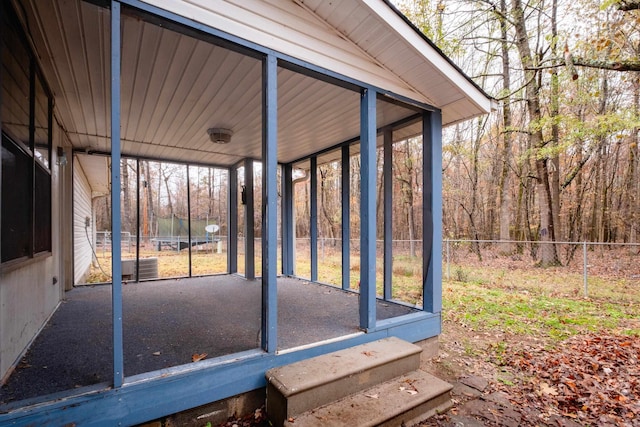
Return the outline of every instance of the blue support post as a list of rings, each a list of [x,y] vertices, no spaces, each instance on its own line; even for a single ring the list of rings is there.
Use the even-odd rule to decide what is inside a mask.
[[[282,166],[283,171],[282,188],[282,239],[282,274],[288,276],[292,276],[294,269],[294,262],[293,258],[294,250],[294,232],[293,199],[293,167],[290,163]]]
[[[187,164],[186,169],[187,193],[187,209],[188,215],[187,220],[188,242],[188,277],[192,277],[192,238],[191,209],[191,200],[190,193],[191,195],[190,186],[190,177],[189,170],[190,168]],[[180,245],[178,243],[178,253],[180,249]]]
[[[383,176],[384,226],[384,274],[383,295],[385,300],[392,300],[392,274],[393,252],[393,184],[392,163],[393,159],[392,152],[392,128],[386,128],[383,132],[384,155]]]
[[[255,226],[254,213],[255,209],[254,196],[254,186],[253,159],[247,159],[244,166],[245,176],[245,195],[246,197],[245,214],[245,275],[246,279],[251,280],[255,280]]]
[[[318,281],[318,220],[317,216],[318,210],[317,196],[318,192],[317,179],[317,157],[313,155],[310,159],[310,245],[311,281]]]
[[[263,162],[262,185],[262,194],[263,198],[262,209],[263,226],[262,243],[262,348],[269,353],[274,353],[277,349],[277,211],[277,114],[277,60],[275,56],[269,54],[263,61],[263,130],[262,153]]]
[[[360,270],[361,272],[360,285],[360,328],[369,331],[375,328],[376,318],[376,187],[376,90],[371,88],[362,90],[361,101],[361,204]]]
[[[229,169],[228,187],[228,218],[227,255],[227,269],[229,274],[237,273],[238,257],[238,178],[237,167],[235,166]]]
[[[350,236],[351,234],[350,221],[350,148],[348,145],[344,145],[341,150],[341,181],[342,223],[342,289],[346,290],[350,289]]]
[[[423,310],[433,313],[439,313],[442,309],[442,155],[442,126],[440,111],[424,112],[423,119],[423,229]]]
[[[121,159],[120,104],[121,76],[120,72],[121,64],[121,27],[120,2],[111,0],[111,7],[111,207],[112,225],[111,229],[112,237],[112,311],[113,347],[113,384],[115,389],[122,386],[124,378],[123,365],[123,330],[122,307],[122,277],[121,254],[121,211],[120,194],[121,184],[120,167]]]
[[[140,200],[142,200],[141,196],[140,163],[140,159],[136,159],[136,222],[136,252],[135,259],[136,267],[135,281],[139,283],[140,259],[140,232],[141,228],[140,219],[141,217]]]

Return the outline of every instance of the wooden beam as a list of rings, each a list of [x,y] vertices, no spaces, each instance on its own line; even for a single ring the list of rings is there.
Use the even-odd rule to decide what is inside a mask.
[[[245,225],[245,277],[249,280],[255,280],[255,223],[254,214],[255,208],[254,189],[253,159],[246,159],[244,163],[245,183],[245,196],[246,204],[244,205]]]
[[[275,353],[277,349],[277,248],[278,244],[277,227],[277,202],[278,198],[277,189],[277,61],[274,55],[268,55],[263,61],[263,125],[262,156],[263,160],[262,183],[262,269],[262,348],[269,353]]]
[[[383,173],[383,177],[384,227],[384,273],[383,271],[384,281],[383,288],[384,290],[383,295],[385,300],[392,300],[392,273],[393,251],[393,175],[392,164],[393,156],[392,137],[393,133],[391,128],[386,128],[383,132],[384,156]]]
[[[112,223],[111,227],[112,243],[112,319],[113,341],[113,385],[115,389],[122,386],[124,381],[123,352],[122,284],[121,245],[121,210],[120,195],[121,183],[120,170],[121,156],[120,105],[121,77],[120,73],[121,65],[121,26],[120,3],[112,0],[111,5],[111,132],[111,211]]]
[[[423,231],[423,310],[433,313],[439,313],[442,309],[442,154],[442,128],[440,111],[424,112],[423,122]]]
[[[342,289],[346,290],[350,289],[350,237],[351,233],[350,220],[350,149],[349,145],[343,145],[341,149],[341,193],[342,213],[341,217],[342,233]]]
[[[317,167],[317,157],[313,155],[310,159],[310,239],[310,253],[311,275],[310,279],[314,282],[318,280],[318,202]]]
[[[376,321],[376,180],[377,176],[376,165],[376,89],[369,88],[362,91],[361,104],[361,200],[360,208],[361,214],[360,259],[360,328],[367,331],[375,330]]]

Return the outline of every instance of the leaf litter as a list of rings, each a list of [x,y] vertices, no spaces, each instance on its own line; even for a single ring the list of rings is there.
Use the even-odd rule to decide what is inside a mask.
[[[519,406],[536,408],[544,417],[555,415],[560,415],[571,418],[584,425],[640,426],[640,337],[619,336],[611,335],[600,336],[591,334],[575,336],[559,344],[556,349],[551,350],[540,347],[529,347],[505,357],[505,364],[515,369],[522,374],[519,383],[514,387],[501,387],[510,394],[512,402]]]
[[[478,354],[470,356],[455,351],[455,342],[444,342],[445,354],[436,358],[429,370],[442,377],[442,369],[457,363],[462,370],[489,379],[489,385],[480,393],[466,393],[464,388],[452,391],[453,408],[420,424],[422,426],[444,426],[473,425],[496,426],[602,426],[631,427],[640,426],[640,336],[584,333],[550,345],[525,337],[521,341],[514,337],[500,355],[487,358]],[[450,372],[449,382],[464,384],[465,375],[461,375],[460,369]]]

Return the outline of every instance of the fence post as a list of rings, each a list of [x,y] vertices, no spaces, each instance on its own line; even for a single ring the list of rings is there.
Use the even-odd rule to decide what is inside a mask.
[[[451,280],[450,267],[450,244],[449,239],[445,239],[446,245],[446,262],[447,280],[449,281]]]
[[[584,242],[583,243],[583,274],[584,290],[584,294],[585,298],[588,298],[588,288],[587,257],[587,245],[586,241]]]

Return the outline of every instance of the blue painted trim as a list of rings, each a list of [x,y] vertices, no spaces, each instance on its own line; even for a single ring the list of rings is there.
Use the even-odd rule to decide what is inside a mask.
[[[142,200],[141,193],[141,183],[140,164],[140,160],[136,158],[136,230],[142,230],[141,229],[141,205],[140,201]],[[136,270],[135,277],[135,281],[139,283],[140,259],[140,246],[141,232],[139,231],[136,233],[135,262]]]
[[[378,89],[379,98],[387,102],[394,103],[406,104],[407,108],[411,108],[416,111],[435,111],[437,108],[429,104],[414,100],[405,96],[386,90],[382,89]]]
[[[422,113],[418,113],[392,123],[381,128],[377,128],[377,134],[381,134],[385,128],[399,129],[422,120]],[[352,145],[360,141],[360,137],[357,136],[341,142],[330,147],[321,150],[313,154],[311,154],[320,157],[324,154],[335,151],[343,147]],[[308,160],[311,156],[310,154],[290,162],[292,164],[296,164],[300,162]]]
[[[263,160],[262,187],[263,202],[262,207],[262,330],[262,348],[269,353],[275,353],[277,346],[277,246],[278,237],[277,210],[278,199],[277,182],[278,178],[277,147],[277,59],[273,56],[267,56],[263,61],[263,130],[262,153]]]
[[[425,318],[417,320],[413,322],[408,322],[404,324],[386,329],[389,336],[394,336],[410,342],[417,342],[429,338],[437,336],[441,333],[441,319],[440,312]]]
[[[249,280],[255,280],[255,223],[254,214],[255,210],[254,191],[254,185],[253,160],[247,159],[244,163],[245,181],[246,203],[244,211],[245,217],[245,277]]]
[[[393,298],[392,293],[392,279],[393,273],[392,269],[393,259],[393,173],[392,166],[393,156],[392,137],[393,133],[391,128],[386,128],[383,133],[384,156],[383,173],[383,180],[384,224],[384,240],[383,244],[384,246],[383,299],[390,300]]]
[[[342,227],[342,290],[350,290],[350,239],[351,235],[350,212],[350,199],[351,195],[350,188],[350,149],[348,145],[343,145],[341,149],[341,181]]]
[[[188,244],[188,277],[192,277],[192,247],[191,243],[193,239],[192,238],[191,210],[191,197],[190,174],[189,172],[190,166],[185,164],[186,170],[187,194],[187,211],[189,214],[187,218]]]
[[[294,262],[293,258],[294,250],[294,236],[295,232],[294,228],[293,199],[293,168],[292,164],[287,164],[282,166],[283,174],[282,184],[283,188],[282,191],[283,195],[282,200],[282,232],[283,236],[282,245],[282,273],[286,276],[290,276],[294,274]]]
[[[227,269],[230,274],[234,274],[237,273],[238,252],[238,170],[236,166],[229,169],[228,186],[228,214],[227,221],[228,225],[227,248]]]
[[[317,173],[317,157],[313,155],[310,159],[310,224],[310,263],[311,275],[310,280],[314,282],[318,280],[318,216],[317,218],[318,211],[317,194],[318,196]]]
[[[378,329],[382,330],[383,329],[396,328],[401,326],[410,324],[439,316],[436,314],[429,313],[422,311],[417,311],[405,315],[392,318],[388,319],[378,320],[376,325]]]
[[[123,352],[122,286],[121,241],[121,213],[120,191],[121,187],[120,167],[121,159],[120,106],[121,30],[120,2],[111,0],[111,124],[111,205],[112,225],[111,229],[112,237],[112,284],[113,372],[113,383],[115,388],[121,387],[124,379]]]
[[[191,161],[179,161],[159,156],[141,156],[130,154],[125,152],[121,152],[121,158],[135,159],[140,160],[146,160],[156,162],[162,162],[179,165],[198,166],[208,168],[229,169],[230,167],[228,164],[195,162]],[[110,151],[77,149],[78,148],[72,150],[73,153],[101,156],[110,156]],[[241,160],[245,160],[244,156]]]
[[[423,237],[423,309],[433,313],[439,313],[442,309],[442,180],[442,124],[440,111],[425,112],[423,119],[423,225],[424,232]]]
[[[440,316],[426,316],[405,320],[404,324],[382,321],[390,329],[379,329],[373,332],[289,353],[279,354],[269,354],[254,350],[132,377],[121,388],[96,390],[96,386],[75,390],[76,395],[55,399],[52,394],[49,401],[30,406],[25,406],[0,415],[0,425],[27,425],[50,426],[73,425],[94,426],[135,425],[265,386],[266,382],[264,374],[266,370],[390,336],[394,336],[414,342],[435,336],[440,324]]]
[[[360,259],[360,328],[368,331],[374,329],[376,324],[376,192],[376,182],[377,178],[376,169],[376,90],[362,90],[361,101],[361,202],[360,208],[361,214]]]

